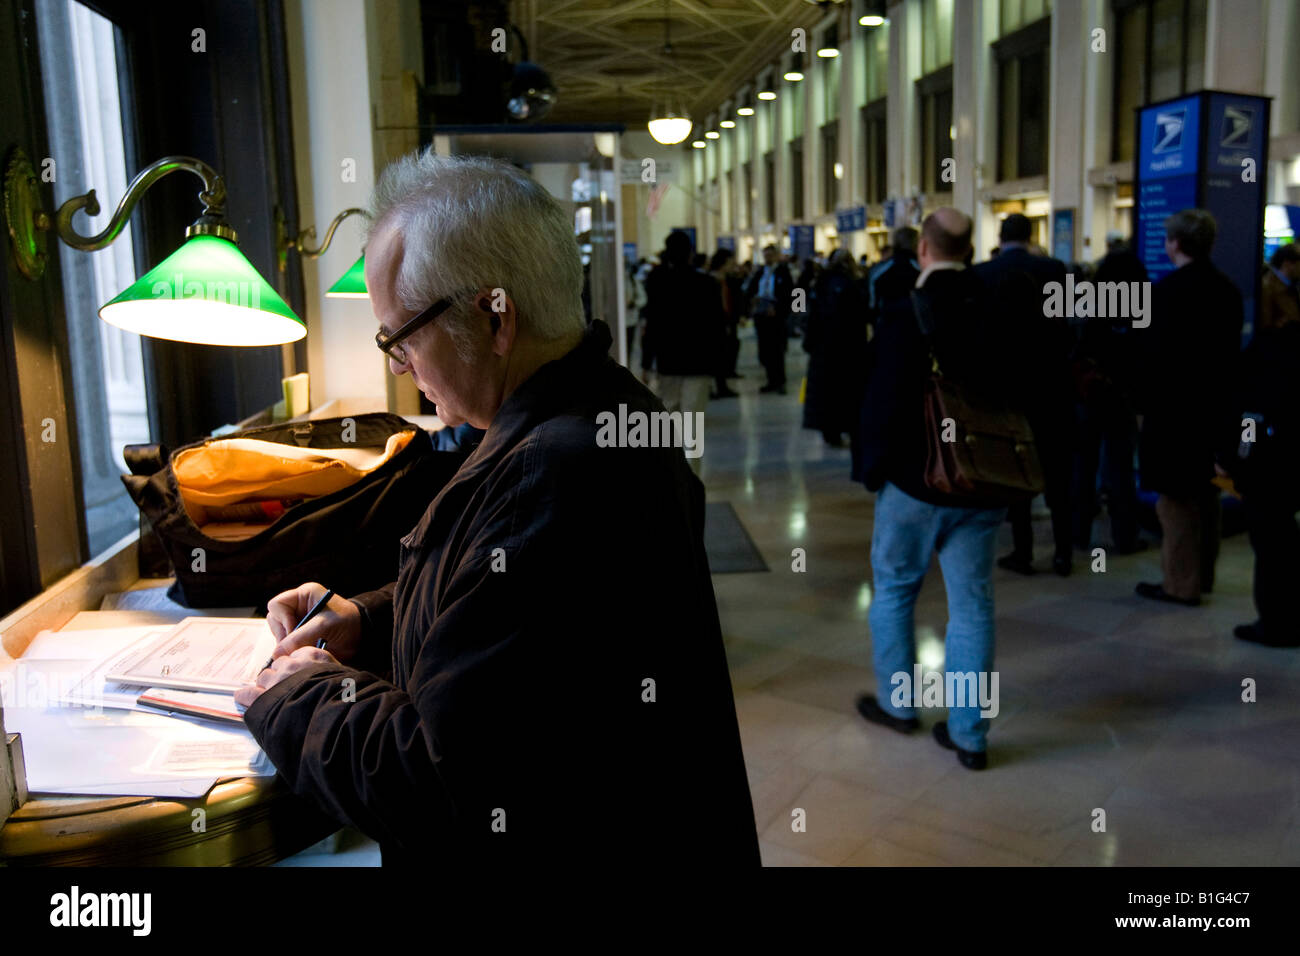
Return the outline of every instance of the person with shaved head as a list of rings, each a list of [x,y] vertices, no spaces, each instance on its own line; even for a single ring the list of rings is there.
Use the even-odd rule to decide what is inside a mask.
[[[972,220],[958,210],[944,207],[930,214],[923,223],[916,254],[921,270],[913,291],[933,323],[928,347],[909,296],[896,299],[881,315],[875,340],[876,364],[867,388],[859,434],[862,449],[861,480],[876,494],[871,554],[874,594],[868,615],[877,693],[858,698],[858,712],[869,721],[906,734],[919,728],[915,697],[897,691],[910,683],[916,658],[913,618],[916,601],[933,554],[937,553],[948,597],[949,618],[945,642],[945,686],[958,674],[988,678],[992,671],[994,640],[993,573],[997,532],[1006,515],[1006,507],[977,507],[929,489],[925,483],[927,435],[923,398],[931,367],[930,346],[946,377],[965,385],[993,389],[1004,379],[988,334],[989,311],[984,285],[963,263],[971,246]],[[987,765],[986,738],[990,722],[977,700],[967,699],[964,706],[950,706],[948,720],[933,727],[934,738],[970,769],[983,769]]]

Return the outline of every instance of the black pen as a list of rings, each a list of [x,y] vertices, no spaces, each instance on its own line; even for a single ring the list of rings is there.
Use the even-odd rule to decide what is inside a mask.
[[[295,631],[307,623],[322,610],[330,599],[334,596],[335,592],[331,589],[326,591],[325,593],[306,614],[290,632]],[[322,638],[316,642],[316,647],[323,649],[326,641]],[[262,669],[263,671],[272,665],[274,659],[272,656],[267,662]]]

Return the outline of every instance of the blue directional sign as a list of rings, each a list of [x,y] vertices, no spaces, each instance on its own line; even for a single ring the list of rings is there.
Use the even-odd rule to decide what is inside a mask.
[[[836,211],[836,228],[838,233],[858,231],[865,229],[866,217],[866,206],[861,205]]]

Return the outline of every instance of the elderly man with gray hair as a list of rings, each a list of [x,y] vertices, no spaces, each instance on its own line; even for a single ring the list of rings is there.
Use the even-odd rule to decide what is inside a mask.
[[[444,488],[429,488],[429,509],[394,554],[395,583],[378,592],[330,600],[327,612],[289,633],[325,587],[307,583],[270,601],[268,616],[279,642],[272,667],[239,693],[247,724],[294,791],[378,840],[388,863],[538,863],[558,860],[635,866],[671,864],[758,865],[757,836],[717,611],[702,538],[703,489],[679,448],[599,441],[598,416],[664,411],[654,396],[611,358],[608,326],[583,320],[581,264],[568,218],[557,201],[520,169],[489,159],[436,157],[429,152],[405,157],[384,171],[372,199],[365,277],[391,372],[410,375],[450,427],[466,421],[487,433]],[[623,508],[630,490],[639,508]]]

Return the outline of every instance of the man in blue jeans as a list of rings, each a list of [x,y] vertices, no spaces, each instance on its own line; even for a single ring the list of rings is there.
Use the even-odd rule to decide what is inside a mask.
[[[924,483],[927,446],[924,395],[933,357],[947,378],[968,386],[1007,388],[1015,370],[1004,368],[1005,340],[1000,348],[982,282],[961,264],[970,249],[971,221],[966,215],[945,206],[925,219],[917,252],[921,272],[916,283],[917,294],[927,302],[934,327],[929,346],[921,334],[910,299],[900,299],[882,315],[875,338],[877,361],[863,403],[860,427],[863,483],[877,494],[871,556],[875,592],[869,615],[877,694],[859,697],[857,710],[868,720],[907,734],[919,727],[914,704],[920,703],[921,687],[914,686],[915,644],[913,610],[933,553],[937,552],[948,595],[949,622],[946,636],[945,689],[993,688],[994,619],[992,578],[998,529],[1006,516],[1006,507],[980,508],[931,490]],[[987,764],[986,737],[990,720],[981,714],[980,694],[963,693],[949,703],[949,719],[934,726],[937,743],[956,752],[963,767],[982,770]],[[902,706],[890,697],[903,697]]]

